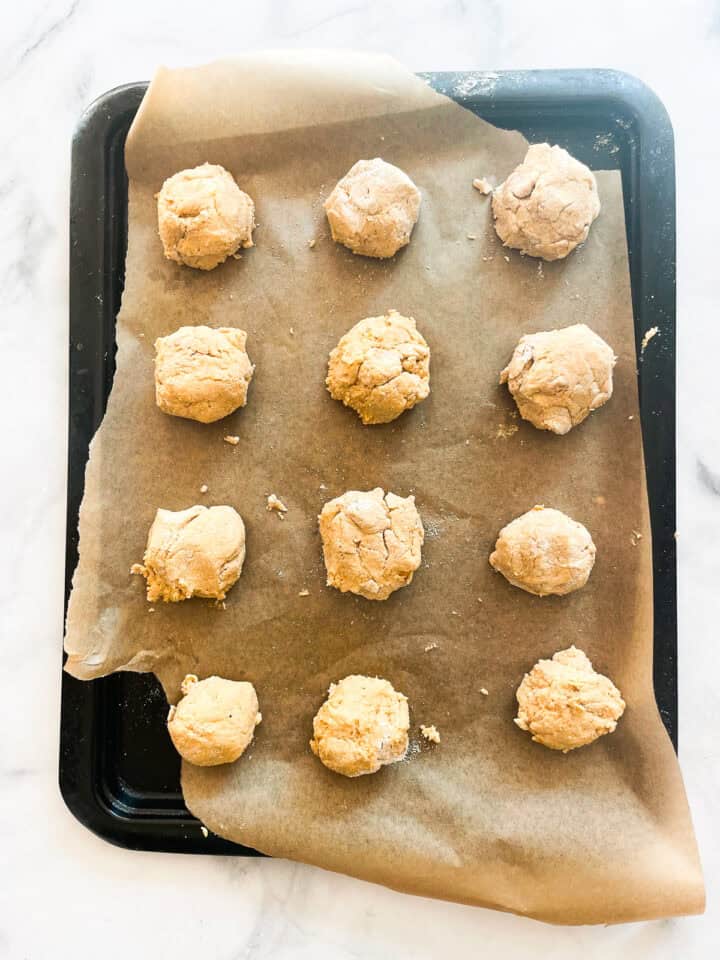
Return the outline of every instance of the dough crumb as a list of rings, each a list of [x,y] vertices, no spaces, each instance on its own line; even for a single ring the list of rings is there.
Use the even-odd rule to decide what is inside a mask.
[[[308,246],[311,250],[315,247],[316,243],[316,239],[313,238],[308,241]]]
[[[145,569],[143,565],[139,563],[133,563],[130,568],[130,575],[144,575]]]
[[[637,530],[633,530],[631,534],[631,542],[632,546],[637,546],[642,538],[642,534]]]
[[[533,740],[549,748],[565,753],[593,742],[600,737],[614,731],[626,707],[620,692],[610,679],[594,670],[591,662],[583,651],[572,646],[554,654],[551,660],[541,659],[523,679],[517,691],[518,715],[514,722],[520,729],[530,732]]]
[[[207,490],[209,489],[207,484],[202,484],[200,487],[200,492],[201,494],[205,494],[209,491]]]
[[[512,424],[508,425],[500,424],[497,429],[494,439],[509,438],[519,431],[519,427],[517,424]]]
[[[649,343],[655,336],[659,334],[659,329],[656,325],[646,331],[642,338],[641,345],[641,356],[643,355]]]
[[[482,687],[481,689],[480,687],[480,693],[484,696],[488,696],[489,694],[488,690],[486,688]]]
[[[155,608],[154,607],[150,607],[149,609],[148,607],[148,613],[153,613],[155,612]]]
[[[311,751],[331,770],[348,777],[375,773],[384,765],[405,759],[408,748],[409,716],[407,698],[384,679],[351,674],[329,687],[327,700],[320,708],[313,721],[313,738],[310,742]]]
[[[483,195],[486,196],[492,192],[492,186],[486,178],[475,178],[472,183],[472,186]]]
[[[504,260],[509,263],[510,261],[510,257],[506,255],[504,255]]]
[[[202,834],[204,838],[208,838],[209,834],[208,829],[203,825],[201,825],[200,828]]]
[[[266,510],[270,512],[275,511],[281,520],[284,519],[284,514],[287,513],[288,509],[284,503],[274,494],[270,494],[267,498]]]
[[[634,420],[634,416],[633,415],[629,415],[627,419],[630,421]]]
[[[424,652],[429,652],[433,650],[438,648],[438,644],[435,642],[431,642],[424,647]]]
[[[308,589],[304,589],[300,591],[299,590],[298,596],[301,597],[306,597],[310,595],[310,591]]]
[[[467,233],[467,239],[472,240],[476,240],[477,238],[478,237],[474,234]]]
[[[223,437],[224,442],[234,446],[234,445],[238,445],[240,441],[240,437],[235,435],[227,435]]]
[[[434,743],[440,743],[441,737],[435,725],[420,725],[420,729],[423,737],[427,740]]]

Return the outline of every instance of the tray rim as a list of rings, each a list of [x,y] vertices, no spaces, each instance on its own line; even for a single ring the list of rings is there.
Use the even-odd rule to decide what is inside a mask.
[[[662,395],[653,397],[654,415],[641,418],[653,532],[654,608],[654,674],[656,694],[660,685],[664,686],[662,718],[677,751],[677,608],[675,528],[676,494],[675,469],[675,175],[673,130],[667,111],[655,93],[640,80],[622,71],[600,69],[471,71],[418,74],[440,91],[466,106],[481,100],[485,118],[492,122],[498,104],[532,106],[554,100],[558,109],[601,103],[630,115],[639,139],[637,167],[650,160],[649,171],[634,183],[632,193],[624,191],[627,231],[639,239],[630,259],[633,306],[636,318],[652,304],[663,304]],[[107,220],[106,186],[111,174],[105,149],[114,136],[124,135],[148,85],[146,81],[118,85],[95,99],[80,116],[72,141],[69,286],[70,290],[69,395],[65,610],[76,561],[77,515],[84,485],[71,482],[78,452],[84,451],[81,468],[84,477],[88,443],[73,442],[73,416],[92,416],[94,433],[104,414],[104,399],[98,412],[97,402],[114,367],[114,342],[98,341],[103,357],[96,355],[87,397],[91,410],[78,410],[78,394],[73,373],[77,366],[77,351],[73,349],[74,317],[92,310],[100,332],[109,291],[108,268],[117,252],[117,238]],[[126,848],[174,852],[215,853],[255,856],[259,853],[210,834],[204,838],[198,821],[186,811],[138,817],[125,812],[100,789],[95,775],[98,755],[98,730],[94,727],[107,677],[90,683],[74,680],[63,670],[60,725],[59,788],[65,804],[76,819],[101,838]],[[641,408],[653,386],[639,363],[638,380]],[[665,494],[657,502],[657,472],[651,476],[650,462],[661,468]],[[102,204],[102,217],[82,217],[93,204]],[[663,621],[662,664],[657,657],[659,621]],[[641,334],[636,321],[635,330],[638,350]],[[102,250],[100,269],[94,251]],[[657,231],[662,243],[652,244]],[[462,85],[471,76],[475,83]]]

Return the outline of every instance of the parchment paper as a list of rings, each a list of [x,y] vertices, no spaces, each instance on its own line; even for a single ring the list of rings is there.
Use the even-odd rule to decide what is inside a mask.
[[[127,278],[118,325],[117,371],[106,417],[92,445],[80,522],[80,551],[67,624],[68,671],[85,680],[122,669],[156,672],[172,702],[186,671],[252,680],[265,718],[249,751],[237,764],[211,769],[183,768],[183,789],[189,808],[216,833],[276,856],[294,858],[417,894],[464,901],[569,924],[622,921],[701,911],[704,889],[678,765],[656,709],[652,686],[652,587],[651,550],[636,387],[636,363],[620,181],[615,172],[598,175],[603,210],[584,247],[562,263],[544,264],[502,249],[491,227],[490,201],[471,189],[474,176],[502,180],[527,150],[524,137],[490,127],[387,59],[354,54],[262,54],[201,68],[158,72],[133,125],[126,148],[130,196]],[[316,518],[323,502],[347,490],[378,486],[415,497],[428,535],[414,583],[381,604],[326,588]],[[590,324],[618,353],[613,401],[563,439],[516,420],[512,399],[496,381],[520,334],[582,321]],[[156,507],[180,510],[197,502],[233,504],[248,524],[247,565],[224,610],[202,600],[147,608],[142,578],[129,576],[130,564],[140,560]],[[325,392],[326,354],[353,323],[393,307],[415,317],[432,350],[430,399],[389,426],[367,428]],[[206,275],[165,261],[157,234],[155,196],[166,176],[206,160],[226,166],[257,203],[256,247]],[[629,706],[615,733],[566,756],[546,750],[513,725],[516,686],[535,661],[575,642],[618,684]],[[214,426],[164,416],[153,403],[153,340],[186,323],[243,327],[256,371],[246,408]],[[351,781],[328,772],[310,753],[311,722],[329,683],[353,672],[384,676],[409,697],[413,738],[407,761]],[[355,160],[376,155],[400,165],[423,190],[423,208],[410,246],[388,263],[360,258],[331,242],[320,203]],[[507,584],[486,562],[500,526],[538,502],[558,507],[588,526],[597,546],[597,562],[587,588],[568,597],[537,599]],[[438,725],[443,742],[430,746],[417,736],[419,723]],[[290,508],[284,522],[264,507],[272,491]],[[241,436],[236,448],[222,442],[227,433]]]

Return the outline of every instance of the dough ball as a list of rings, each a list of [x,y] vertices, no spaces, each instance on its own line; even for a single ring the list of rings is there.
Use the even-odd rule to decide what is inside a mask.
[[[567,594],[584,586],[594,565],[596,548],[586,527],[556,509],[535,506],[531,510],[512,521],[501,530],[493,552],[490,557],[490,564],[512,584],[528,592],[539,596]]]
[[[212,766],[233,762],[239,758],[253,739],[255,727],[261,722],[257,695],[252,683],[233,681],[214,676],[198,681],[197,676],[190,674],[184,680],[182,686],[183,697],[176,706],[171,706],[168,718],[168,730],[175,748],[186,761],[198,766]]]
[[[584,652],[572,646],[555,654],[551,660],[540,660],[524,678],[517,691],[518,713],[515,723],[523,730],[531,732],[533,740],[551,749],[567,752],[593,742],[601,736],[614,731],[626,707],[620,692],[608,678],[594,670],[590,661]]]
[[[313,738],[310,742],[311,749],[326,767],[348,778],[377,772],[381,766],[399,761],[405,757],[408,746],[409,715],[406,697],[395,690],[387,680],[357,675],[351,675],[330,686],[328,697],[313,720]]]
[[[501,372],[500,383],[507,382],[522,417],[538,428],[562,435],[582,422],[594,410],[600,407],[611,397],[613,389],[613,369],[616,359],[612,350],[605,341],[584,324],[576,324],[563,329],[526,335],[521,338],[507,367]]]
[[[196,596],[222,600],[240,576],[245,556],[245,529],[242,518],[231,506],[195,506],[175,512],[159,508],[149,532],[143,563],[134,567],[133,571],[141,574],[147,579],[147,601],[177,602]]]
[[[156,339],[155,377],[156,403],[164,413],[206,423],[214,422],[227,416],[245,404],[254,368],[245,350],[247,335],[244,331],[232,328],[212,328],[205,326],[184,326],[167,336]]]
[[[355,410],[364,424],[388,423],[429,395],[429,369],[430,353],[427,343],[417,330],[414,319],[401,315],[393,309],[386,316],[366,318],[353,326],[341,339],[330,355],[326,383],[331,396]]]
[[[494,192],[492,204],[496,232],[505,246],[519,250],[523,253],[550,261],[564,258],[586,239],[591,225],[601,211],[595,177],[589,168],[574,158],[562,148],[544,143],[530,146],[524,160]]]
[[[413,497],[403,498],[377,488],[369,492],[350,491],[326,503],[321,511],[319,522],[328,585],[345,592],[351,592],[371,600],[385,600],[396,590],[409,584],[415,571],[420,565],[424,531]]]
[[[212,270],[241,248],[253,247],[252,232],[254,228],[254,204],[251,198],[238,187],[231,174],[221,166],[207,163],[197,167],[181,171],[165,181],[157,198],[159,231],[166,259],[202,270]]]
[[[358,161],[338,183],[326,200],[324,206],[330,226],[333,240],[346,246],[356,254],[377,258],[389,258],[408,243],[419,213],[421,194],[410,178],[399,168],[378,158]]]

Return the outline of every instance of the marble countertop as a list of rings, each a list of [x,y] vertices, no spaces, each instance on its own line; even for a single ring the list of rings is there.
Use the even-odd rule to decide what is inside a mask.
[[[109,960],[131,955],[224,958],[422,958],[476,956],[583,958],[706,958],[720,949],[720,831],[718,827],[720,693],[718,549],[720,538],[720,450],[714,393],[718,200],[715,182],[720,163],[717,105],[720,98],[720,6],[716,0],[652,3],[642,0],[606,0],[594,10],[573,0],[501,3],[496,0],[286,0],[186,3],[171,0],[111,4],[88,0],[26,0],[3,9],[0,67],[4,133],[0,161],[3,248],[0,263],[0,402],[5,413],[1,492],[5,511],[0,559],[0,639],[4,656],[0,722],[0,958],[91,957],[99,951]],[[557,928],[498,913],[401,895],[378,887],[289,862],[137,853],[114,848],[90,834],[67,812],[56,786],[64,567],[65,510],[68,192],[71,132],[82,110],[95,96],[120,83],[149,78],[158,64],[185,65],[237,54],[252,47],[353,46],[391,53],[415,70],[612,66],[635,74],[655,89],[669,110],[676,132],[678,183],[678,236],[680,755],[706,875],[709,907],[706,916],[605,928]],[[11,645],[26,650],[21,663],[10,656]]]

